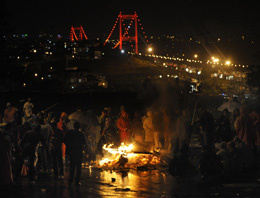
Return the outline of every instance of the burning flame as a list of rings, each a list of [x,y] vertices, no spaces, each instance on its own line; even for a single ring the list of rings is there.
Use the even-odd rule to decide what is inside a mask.
[[[124,145],[124,143],[121,143],[121,146],[117,148],[112,148],[113,146],[113,144],[108,144],[110,145],[105,144],[102,148],[112,154],[111,159],[107,158],[102,159],[99,163],[100,166],[106,165],[110,166],[115,164],[119,159],[122,154],[125,158],[128,158],[136,154],[131,153],[134,147],[134,145],[132,144],[128,145]]]
[[[107,151],[112,154],[126,155],[126,154],[131,152],[133,150],[134,146],[133,144],[128,145],[124,145],[124,143],[121,143],[121,146],[118,148],[112,148],[113,144],[109,144],[107,147],[106,143],[103,147],[103,149]]]
[[[107,145],[105,144],[103,147],[104,150],[108,152],[110,156],[99,161],[99,166],[102,167],[113,167],[119,164],[120,158],[127,158],[128,163],[126,163],[126,167],[131,168],[135,168],[138,166],[152,165],[156,165],[162,163],[161,159],[153,155],[149,154],[143,154],[135,153],[133,152],[134,146],[133,144],[125,145],[123,142],[120,147],[116,148],[112,147],[115,145],[111,144]]]

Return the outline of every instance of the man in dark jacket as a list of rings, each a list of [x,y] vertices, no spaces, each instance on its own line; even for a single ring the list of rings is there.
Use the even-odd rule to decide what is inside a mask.
[[[214,119],[211,113],[205,109],[201,111],[201,114],[199,119],[199,123],[201,138],[202,149],[205,151],[207,150],[211,150],[214,146],[213,136],[214,130]]]
[[[23,160],[27,157],[29,157],[29,180],[34,181],[34,177],[35,173],[34,167],[35,151],[38,144],[40,142],[45,145],[46,144],[44,139],[42,135],[40,130],[40,126],[38,123],[34,123],[33,125],[33,129],[26,132],[23,138],[20,143],[20,147],[22,148],[21,160],[19,164],[19,173],[21,169],[23,164]]]
[[[53,134],[52,133],[50,148],[51,146],[51,155],[53,166],[55,180],[56,178],[57,180],[58,176],[63,179],[64,175],[63,163],[62,154],[62,145],[64,136],[62,131],[57,127],[57,123],[56,121],[52,121],[51,126],[52,126]]]
[[[70,171],[69,182],[68,180],[69,186],[70,186],[74,179],[75,169],[76,167],[76,171],[75,184],[76,186],[80,186],[81,185],[80,181],[81,173],[81,168],[83,153],[82,154],[83,148],[83,147],[86,143],[84,136],[80,131],[80,124],[79,122],[75,122],[74,125],[74,130],[68,131],[64,138],[64,142],[66,146],[66,152],[70,157]]]

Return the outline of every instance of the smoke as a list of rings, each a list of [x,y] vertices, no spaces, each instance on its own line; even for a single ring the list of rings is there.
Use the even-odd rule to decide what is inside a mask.
[[[167,79],[147,79],[143,84],[143,88],[138,91],[138,95],[139,99],[143,101],[145,104],[145,108],[149,109],[158,110],[166,109],[169,112],[173,112],[177,110],[180,110],[189,108],[193,106],[194,102],[195,101],[191,98],[195,98],[185,90],[185,83],[181,82],[180,83],[178,79],[171,80]]]

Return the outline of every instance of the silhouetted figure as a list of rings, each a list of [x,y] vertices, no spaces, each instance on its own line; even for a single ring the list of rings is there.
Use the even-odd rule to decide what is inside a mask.
[[[45,141],[41,133],[40,129],[40,125],[34,121],[34,123],[32,126],[33,129],[26,132],[23,138],[20,143],[20,147],[22,148],[21,161],[20,159],[19,167],[18,171],[21,172],[21,169],[25,158],[28,157],[29,157],[29,178],[32,182],[35,178],[34,179],[35,172],[34,165],[35,155],[35,151],[38,143],[40,142],[44,145],[45,145]]]
[[[53,121],[50,122],[52,122],[51,124],[53,132],[51,139],[50,148],[51,146],[51,155],[55,179],[58,179],[56,178],[60,177],[62,178],[64,175],[63,161],[62,154],[62,145],[64,136],[62,131],[57,127],[57,122]]]
[[[217,176],[221,174],[223,169],[223,165],[219,156],[217,156],[215,152],[209,149],[210,150],[207,150],[203,151],[203,154],[201,159],[199,163],[199,169],[200,173],[204,176],[204,178],[212,177],[213,176]]]
[[[177,134],[179,142],[179,152],[185,146],[189,146],[191,137],[191,118],[188,110],[184,110],[183,109],[182,114],[177,120]]]
[[[131,123],[131,129],[134,141],[137,143],[142,144],[144,143],[144,131],[142,123],[142,121],[138,112],[135,112],[134,115],[134,117]]]
[[[233,139],[232,135],[231,126],[231,122],[229,118],[229,113],[228,109],[224,109],[221,116],[216,122],[216,140],[219,142],[223,141],[227,142],[232,140]]]
[[[235,124],[236,132],[239,139],[247,145],[249,149],[253,149],[254,145],[255,145],[254,138],[254,131],[253,122],[251,118],[248,113],[247,108],[244,106],[243,105],[240,109],[240,116],[237,117]]]
[[[214,147],[213,142],[214,124],[214,119],[211,113],[206,110],[203,110],[199,118],[199,123],[201,138],[202,149],[205,151],[205,150],[212,149]]]
[[[71,185],[74,179],[75,171],[76,168],[75,185],[79,186],[80,184],[81,171],[81,167],[83,154],[83,147],[86,143],[84,135],[80,131],[80,124],[79,122],[75,122],[74,125],[74,130],[68,131],[64,138],[64,141],[66,145],[66,151],[70,157],[70,173],[68,183],[69,181],[69,185]]]
[[[180,151],[174,157],[169,164],[169,171],[172,176],[176,176],[184,178],[192,177],[197,174],[197,172],[189,160],[189,147],[186,145],[184,145]]]

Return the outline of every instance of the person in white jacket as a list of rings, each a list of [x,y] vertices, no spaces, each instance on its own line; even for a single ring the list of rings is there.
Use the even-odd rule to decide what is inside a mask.
[[[33,113],[32,114],[32,110],[34,107],[33,103],[31,103],[31,98],[28,98],[26,103],[25,101],[23,108],[24,114],[27,119],[31,117]]]
[[[145,142],[147,150],[151,151],[153,150],[154,142],[154,137],[153,122],[152,123],[153,118],[152,111],[150,110],[147,111],[147,117],[146,115],[144,119],[143,120],[143,126],[145,133]]]

